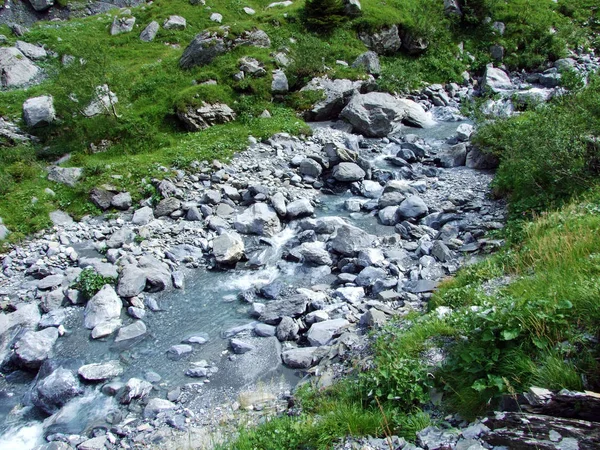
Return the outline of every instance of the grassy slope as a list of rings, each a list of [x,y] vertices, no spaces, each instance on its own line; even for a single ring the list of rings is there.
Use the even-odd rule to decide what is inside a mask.
[[[31,131],[41,138],[40,145],[3,149],[0,154],[0,215],[13,233],[13,241],[48,225],[47,212],[58,207],[78,216],[98,212],[86,199],[91,187],[107,182],[132,192],[135,200],[152,194],[146,183],[153,177],[165,177],[171,168],[182,167],[194,159],[227,158],[244,146],[247,136],[264,137],[279,131],[298,133],[305,131],[305,125],[295,116],[293,108],[305,107],[307,102],[294,93],[282,104],[271,104],[269,77],[233,82],[232,75],[237,72],[238,58],[249,55],[263,62],[268,71],[276,67],[267,49],[242,48],[218,58],[210,66],[183,71],[176,64],[187,43],[201,30],[218,28],[209,18],[212,12],[219,11],[234,33],[256,26],[266,31],[272,39],[274,49],[288,48],[295,61],[286,71],[293,89],[298,89],[313,76],[326,73],[334,77],[361,77],[362,72],[335,65],[337,59],[351,61],[366,49],[356,36],[357,30],[373,30],[396,23],[431,42],[429,50],[420,58],[403,55],[383,59],[383,73],[378,82],[383,90],[398,91],[419,86],[422,81],[439,82],[458,80],[463,69],[481,67],[488,62],[487,47],[497,40],[483,20],[483,13],[508,22],[507,32],[500,41],[509,47],[516,47],[523,60],[535,62],[561,56],[567,42],[574,45],[583,40],[573,19],[582,20],[588,16],[580,12],[591,5],[587,0],[580,0],[568,11],[551,1],[527,2],[518,1],[512,6],[489,0],[475,2],[486,7],[461,21],[444,18],[442,3],[436,0],[363,0],[363,16],[344,23],[328,37],[307,32],[301,19],[303,2],[298,1],[292,7],[265,9],[270,0],[255,0],[242,3],[236,0],[223,0],[211,8],[190,5],[187,0],[157,0],[151,5],[133,9],[138,24],[132,33],[110,36],[108,32],[114,13],[61,23],[39,23],[23,38],[30,42],[44,44],[61,56],[67,54],[86,59],[86,63],[62,68],[58,58],[42,63],[50,77],[43,84],[27,89],[0,92],[0,114],[19,123],[23,101],[31,96],[52,94],[60,122],[44,129]],[[185,133],[174,118],[175,107],[201,100],[226,100],[238,113],[240,121],[195,134]],[[73,154],[69,164],[85,167],[85,179],[75,190],[45,181],[43,168],[51,161],[66,153]],[[120,97],[116,109],[118,116],[108,115],[87,119],[77,112],[92,97],[94,86],[106,84]],[[161,23],[171,14],[183,15],[189,24],[185,31],[160,30],[153,43],[139,42],[139,33],[152,19]],[[92,155],[88,147],[105,139],[113,143],[106,153]],[[193,81],[200,82],[216,78],[218,87],[194,86]],[[274,119],[256,119],[265,107],[272,111]],[[249,17],[241,9],[247,5],[255,9],[258,14]],[[524,61],[509,55],[507,63],[515,67]],[[0,27],[11,45],[15,39],[6,27]],[[459,41],[474,57],[458,53]],[[533,36],[543,36],[549,41],[540,45]],[[47,186],[58,194],[54,197],[43,193]],[[518,10],[526,19],[512,20]],[[74,93],[79,101],[75,103],[68,97]],[[559,31],[553,34],[548,31],[552,25]]]

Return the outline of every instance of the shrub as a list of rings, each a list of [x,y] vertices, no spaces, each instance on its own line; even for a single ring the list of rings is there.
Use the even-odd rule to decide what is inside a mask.
[[[308,28],[321,33],[328,33],[341,24],[346,18],[344,15],[344,6],[341,0],[307,0],[305,6],[305,22]]]
[[[74,288],[80,291],[86,300],[94,296],[105,284],[112,284],[116,281],[113,278],[105,277],[97,273],[94,269],[86,268],[80,274],[77,281],[74,285]]]

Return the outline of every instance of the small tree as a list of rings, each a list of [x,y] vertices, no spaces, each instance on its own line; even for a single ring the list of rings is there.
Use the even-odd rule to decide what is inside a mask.
[[[342,23],[347,18],[344,14],[344,5],[342,0],[306,0],[305,9],[305,22],[308,28],[318,32],[325,33],[330,32]]]

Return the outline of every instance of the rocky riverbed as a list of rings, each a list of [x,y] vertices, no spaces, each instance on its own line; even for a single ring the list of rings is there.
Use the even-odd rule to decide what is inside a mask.
[[[175,448],[187,440],[208,445],[241,421],[258,422],[265,415],[284,408],[292,387],[308,373],[325,386],[345,371],[342,363],[367,347],[366,332],[410,311],[423,309],[438,284],[465,263],[503,244],[487,237],[489,232],[503,227],[505,204],[490,197],[490,186],[496,161],[469,143],[474,127],[459,112],[460,101],[472,97],[474,86],[433,86],[401,104],[405,115],[397,114],[398,103],[389,94],[356,94],[341,113],[348,121],[314,122],[312,136],[277,135],[261,143],[251,138],[248,149],[228,163],[195,162],[186,170],[171,171],[165,180],[146,180],[156,188],[157,196],[134,206],[128,193],[114,193],[109,186],[98,187],[92,194],[96,204],[116,207],[120,213],[74,220],[59,210],[51,215],[55,225],[2,256],[0,335],[2,418],[0,441],[1,448],[126,448],[156,445]],[[500,79],[490,67],[482,85],[508,93],[498,102],[504,111],[524,81]],[[85,269],[107,278],[107,283],[88,300],[77,281]],[[64,170],[56,172],[57,181],[71,174]],[[394,123],[383,113],[394,109]]]

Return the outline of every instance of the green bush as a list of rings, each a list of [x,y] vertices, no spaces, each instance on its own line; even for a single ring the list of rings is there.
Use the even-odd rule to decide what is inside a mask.
[[[347,19],[344,15],[344,6],[341,0],[306,0],[304,15],[304,20],[308,28],[319,33],[329,33]]]
[[[87,300],[93,297],[103,286],[107,284],[111,285],[115,283],[115,278],[104,277],[100,275],[92,268],[87,268],[82,271],[73,287],[81,292],[85,299]]]

